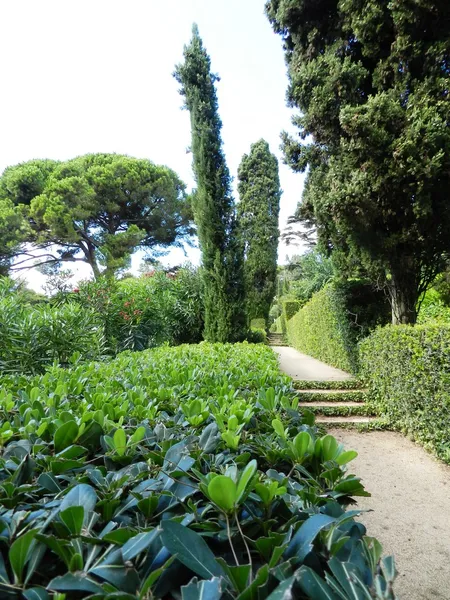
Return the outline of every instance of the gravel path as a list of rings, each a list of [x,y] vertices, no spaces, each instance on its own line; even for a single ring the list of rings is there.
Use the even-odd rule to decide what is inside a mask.
[[[307,355],[301,353],[295,349],[287,346],[272,346],[272,348],[278,356],[281,370],[282,370],[295,380],[320,381],[341,381],[351,379],[351,375],[339,369],[330,366],[322,362]]]
[[[434,459],[420,447],[401,435],[393,432],[379,431],[367,433],[336,429],[329,431],[349,449],[356,449],[360,455],[350,464],[352,472],[361,477],[366,488],[373,497],[358,499],[358,507],[374,511],[362,514],[361,519],[368,529],[368,535],[377,537],[383,545],[385,554],[394,554],[399,573],[395,587],[399,600],[450,600],[450,468]]]

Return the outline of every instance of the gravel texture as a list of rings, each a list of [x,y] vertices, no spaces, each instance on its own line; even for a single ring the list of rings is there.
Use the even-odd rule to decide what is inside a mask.
[[[360,454],[350,465],[351,471],[361,477],[366,488],[373,495],[369,498],[358,499],[358,508],[372,511],[362,515],[361,520],[367,527],[368,535],[377,537],[383,545],[385,553],[394,555],[399,573],[395,589],[400,600],[450,600],[450,468],[436,460],[420,447],[398,433],[383,431],[364,433],[338,429],[328,431],[345,445],[347,449],[355,449]]]

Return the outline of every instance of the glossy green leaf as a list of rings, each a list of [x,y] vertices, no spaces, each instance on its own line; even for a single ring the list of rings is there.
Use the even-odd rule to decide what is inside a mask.
[[[69,491],[62,501],[60,507],[61,512],[70,507],[76,506],[80,506],[84,508],[85,519],[87,519],[89,512],[94,511],[97,501],[97,495],[93,487],[87,484],[78,484]]]
[[[153,529],[150,531],[140,533],[133,537],[128,540],[122,547],[122,555],[125,561],[129,561],[142,552],[158,537],[159,533],[159,529]]]
[[[231,478],[223,475],[218,475],[208,483],[208,494],[210,498],[219,508],[225,512],[231,512],[235,507],[237,500],[237,486]]]
[[[236,494],[236,503],[240,503],[244,496],[249,490],[249,485],[257,469],[257,460],[251,460],[246,466],[240,476],[237,487]]]
[[[103,589],[94,579],[83,573],[68,573],[62,576],[59,576],[51,580],[46,589],[63,592],[80,592],[99,593],[103,593]]]
[[[72,535],[79,535],[81,532],[85,515],[83,506],[71,506],[66,509],[60,512],[60,517],[69,530]]]
[[[296,573],[297,580],[304,593],[312,600],[342,600],[323,579],[310,568],[306,566],[302,566]]]
[[[327,515],[319,513],[308,518],[300,527],[289,544],[284,554],[285,558],[290,558],[294,556],[301,562],[305,559],[307,555],[313,548],[313,543],[319,532],[330,525],[335,522],[336,519]]]
[[[346,464],[355,459],[358,455],[359,454],[355,451],[351,450],[350,451],[346,451],[337,456],[335,460],[336,463],[341,466]]]
[[[126,452],[127,440],[125,432],[123,429],[117,429],[114,434],[113,439],[114,444],[114,448],[116,452],[119,456],[123,456]]]
[[[166,548],[173,554],[177,556],[178,560],[198,575],[206,579],[213,577],[223,577],[224,571],[215,558],[214,554],[209,548],[201,536],[188,528],[174,521],[167,520],[162,522],[161,527],[161,539]]]
[[[77,437],[78,433],[78,426],[74,419],[66,422],[57,429],[54,435],[54,440],[55,454],[60,452],[69,446],[73,444]]]
[[[187,585],[181,587],[182,596],[182,600],[220,600],[222,595],[221,584],[221,578],[215,577],[209,580],[203,580],[199,581],[195,578]]]
[[[36,533],[35,529],[22,535],[15,540],[9,550],[8,556],[15,578],[15,582],[21,583],[22,581],[23,569],[29,557],[29,552],[34,540]]]

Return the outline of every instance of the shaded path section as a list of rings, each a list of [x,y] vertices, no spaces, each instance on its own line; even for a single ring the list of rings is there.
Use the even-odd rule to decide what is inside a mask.
[[[293,348],[285,346],[272,346],[272,348],[278,356],[281,370],[295,380],[316,381],[342,381],[353,378],[350,374],[326,364],[307,355],[301,353]]]
[[[394,555],[399,573],[394,589],[401,600],[450,600],[450,467],[440,463],[418,446],[400,434],[386,431],[378,431],[367,433],[346,430],[330,429],[330,433],[343,443],[347,449],[355,449],[360,454],[349,466],[351,472],[362,478],[364,485],[373,497],[358,499],[358,508],[373,510],[362,515],[360,519],[366,526],[368,535],[377,537],[383,545],[384,553]]]

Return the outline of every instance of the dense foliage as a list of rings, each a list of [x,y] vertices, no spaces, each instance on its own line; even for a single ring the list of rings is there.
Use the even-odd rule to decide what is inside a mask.
[[[275,292],[279,230],[278,223],[280,198],[281,194],[277,158],[270,151],[268,143],[263,139],[251,145],[250,153],[243,156],[238,171],[238,189],[240,202],[238,206],[239,233],[244,249],[244,270],[245,292],[248,319],[261,318],[268,319],[269,311]]]
[[[103,326],[98,314],[91,310],[83,308],[72,303],[57,307],[52,307],[42,302],[33,302],[33,296],[20,289],[12,289],[9,280],[0,279],[0,372],[38,373],[55,363],[65,366],[80,359],[93,360],[101,358],[106,353],[106,343]]]
[[[287,162],[297,171],[308,171],[304,195],[297,217],[316,227],[320,241],[327,248],[339,251],[364,268],[373,280],[386,286],[391,298],[393,323],[415,322],[417,300],[443,266],[443,261],[450,248],[450,213],[448,209],[448,190],[450,186],[450,104],[448,100],[448,84],[450,57],[450,5],[447,0],[404,2],[399,3],[382,0],[270,0],[265,6],[274,29],[283,39],[290,80],[287,100],[302,111],[293,121],[299,130],[300,142],[284,133],[284,151]]]
[[[379,328],[360,344],[360,358],[363,376],[367,379],[369,390],[369,400],[372,406],[378,413],[387,417],[390,426],[409,434],[450,464],[450,446],[449,442],[450,416],[450,326],[446,324],[426,324],[424,325]]]
[[[302,352],[310,355],[328,364],[352,373],[357,372],[358,367],[357,352],[354,333],[351,327],[346,305],[346,297],[343,289],[335,284],[329,284],[320,291],[313,295],[310,301],[301,309],[286,323],[287,335],[290,345]]]
[[[155,165],[148,160],[113,154],[90,154],[63,162],[35,160],[7,168],[0,179],[0,202],[7,206],[6,212],[0,219],[0,235],[2,241],[0,258],[6,266],[18,254],[21,258],[14,263],[14,270],[31,267],[36,261],[40,264],[60,264],[65,261],[81,261],[88,262],[97,278],[104,267],[109,274],[128,266],[131,255],[136,248],[151,248],[170,245],[181,240],[191,233],[189,203],[186,197],[183,184],[175,173],[167,167]],[[39,251],[31,254],[25,242],[33,244]]]
[[[324,256],[316,247],[299,256],[293,256],[279,273],[279,277],[283,282],[286,292],[295,297],[303,305],[317,292],[321,290],[326,284],[335,279],[337,275],[337,271],[331,258]]]
[[[392,560],[386,558],[380,566],[381,547],[354,518],[356,511],[344,511],[352,496],[366,494],[359,479],[345,471],[356,452],[343,449],[331,435],[322,436],[313,425],[313,416],[297,410],[298,399],[292,396],[289,379],[279,373],[275,356],[266,346],[237,345],[204,344],[126,354],[109,363],[84,365],[67,370],[54,367],[41,377],[3,378],[0,394],[0,409],[4,419],[0,434],[3,450],[0,462],[0,553],[2,598],[48,599],[67,598],[142,600],[161,598],[244,600],[271,598],[317,599],[317,588],[328,598],[355,600],[366,597],[388,600],[394,598],[392,583],[395,573]]]
[[[193,168],[197,186],[193,199],[193,208],[201,252],[204,282],[205,326],[204,339],[214,342],[235,341],[244,337],[246,322],[244,307],[243,252],[237,233],[236,210],[231,189],[231,180],[222,147],[221,129],[222,125],[218,112],[218,103],[215,84],[219,77],[211,73],[211,62],[199,35],[198,28],[194,25],[192,41],[184,49],[184,63],[176,67],[175,76],[181,87],[180,92],[190,113],[192,138]]]
[[[129,278],[119,281],[103,278],[96,282],[90,282],[80,285],[76,292],[65,297],[96,313],[103,324],[109,353],[113,354],[126,350],[140,350],[160,345],[166,342],[172,344],[201,342],[204,322],[203,287],[199,272],[191,267],[185,267],[174,272],[152,271],[138,278]]]
[[[450,324],[450,306],[436,289],[430,288],[426,293],[420,305],[417,322],[423,324],[431,321]]]

